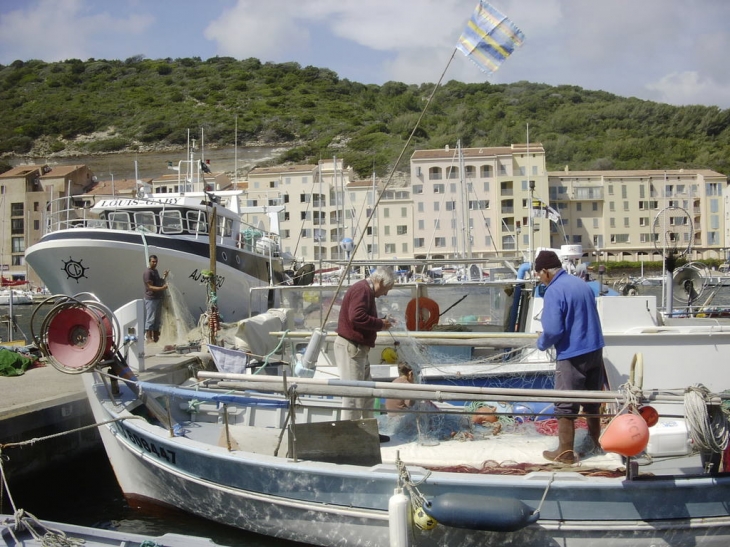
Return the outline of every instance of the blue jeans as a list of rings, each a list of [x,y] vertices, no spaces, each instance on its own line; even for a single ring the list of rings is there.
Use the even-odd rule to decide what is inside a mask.
[[[162,299],[144,299],[145,307],[145,331],[159,331],[161,323],[161,313]]]

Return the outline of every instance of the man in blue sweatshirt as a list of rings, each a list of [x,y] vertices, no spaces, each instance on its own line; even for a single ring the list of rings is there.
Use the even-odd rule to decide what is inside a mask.
[[[542,250],[537,256],[534,268],[542,283],[546,285],[541,321],[543,330],[538,339],[537,346],[543,352],[554,345],[556,352],[555,390],[601,390],[604,383],[604,369],[602,353],[604,342],[594,292],[586,282],[577,277],[569,275],[562,267],[560,259],[554,252]],[[578,459],[574,450],[574,421],[580,409],[580,403],[558,402],[555,406],[555,414],[558,420],[559,445],[557,450],[542,452],[545,459],[566,463],[574,463]],[[587,414],[588,434],[597,447],[600,434],[600,403],[583,403],[583,410]]]

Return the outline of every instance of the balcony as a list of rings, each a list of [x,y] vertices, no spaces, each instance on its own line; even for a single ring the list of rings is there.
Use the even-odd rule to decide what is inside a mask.
[[[598,201],[604,199],[604,192],[602,187],[598,186],[574,186],[572,200],[577,201]]]

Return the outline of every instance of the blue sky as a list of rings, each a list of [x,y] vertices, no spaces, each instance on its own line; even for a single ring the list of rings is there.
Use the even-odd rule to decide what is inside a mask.
[[[0,64],[35,58],[50,62],[70,58],[125,59],[139,54],[151,59],[162,58],[229,56],[241,59],[253,57],[272,62],[293,62],[327,68],[352,81],[380,84],[392,80],[410,83],[437,82],[448,65],[444,81],[511,83],[523,80],[554,85],[572,85],[676,105],[699,104],[730,108],[730,23],[730,0],[492,0],[492,4],[506,14],[524,33],[527,41],[492,76],[486,76],[459,52],[449,64],[457,40],[478,0],[0,0]]]

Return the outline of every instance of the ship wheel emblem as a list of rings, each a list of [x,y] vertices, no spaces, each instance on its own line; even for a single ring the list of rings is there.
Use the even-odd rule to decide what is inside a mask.
[[[78,261],[74,260],[70,257],[69,261],[64,261],[64,267],[62,268],[66,273],[69,279],[74,279],[78,282],[83,276],[85,279],[85,271],[90,268],[83,266],[82,259]]]

